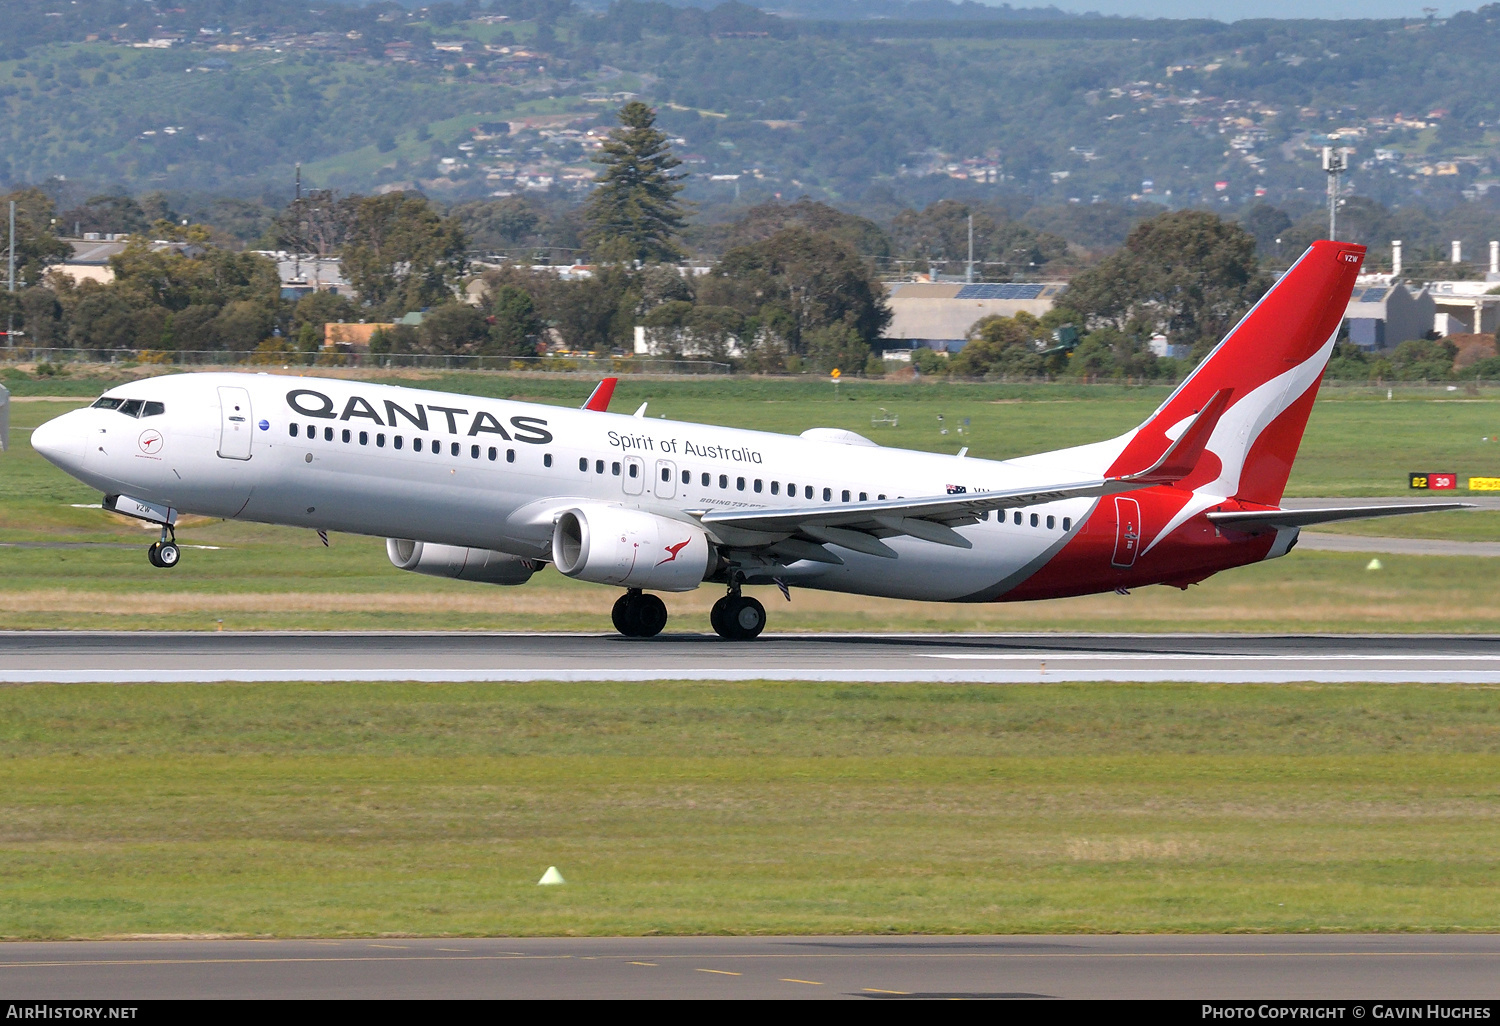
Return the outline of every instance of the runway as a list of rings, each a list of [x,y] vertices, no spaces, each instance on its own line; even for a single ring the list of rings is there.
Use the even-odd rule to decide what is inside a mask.
[[[875,1000],[917,998],[1416,999],[1493,999],[1500,995],[1500,935],[1298,935],[1288,936],[765,937],[297,940],[275,941],[217,940],[14,943],[0,945],[0,991],[7,999],[360,998],[861,998]]]
[[[360,681],[467,682],[705,680],[781,680],[879,682],[1029,683],[1070,681],[1264,683],[1300,682],[1500,683],[1500,635],[1247,635],[1011,634],[1007,635],[775,634],[750,642],[727,643],[709,634],[671,633],[641,641],[611,634],[358,632],[170,633],[100,632],[0,632],[0,683]]]

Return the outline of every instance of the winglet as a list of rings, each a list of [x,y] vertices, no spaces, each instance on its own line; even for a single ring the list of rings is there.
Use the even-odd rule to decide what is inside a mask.
[[[1182,479],[1192,472],[1227,405],[1234,389],[1225,387],[1214,394],[1152,468],[1134,474],[1124,475],[1115,479],[1135,484],[1170,484]]]
[[[581,408],[597,412],[606,412],[618,381],[617,377],[606,377],[601,380]]]

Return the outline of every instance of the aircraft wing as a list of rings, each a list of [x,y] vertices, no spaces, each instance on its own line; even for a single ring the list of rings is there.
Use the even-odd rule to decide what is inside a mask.
[[[873,555],[894,559],[897,553],[879,539],[901,535],[961,548],[972,548],[972,543],[952,528],[985,519],[990,512],[1077,498],[1104,496],[1174,482],[1190,474],[1229,400],[1229,389],[1219,391],[1200,409],[1154,465],[1131,474],[1024,488],[800,508],[694,511],[700,522],[732,547],[773,547],[772,551],[784,557],[840,564],[842,560],[822,546],[830,544]]]
[[[1309,509],[1209,512],[1206,517],[1216,525],[1252,533],[1377,517],[1476,508],[1473,504],[1458,502],[1451,503],[1393,504],[1373,506],[1333,507]]]
[[[879,538],[903,535],[961,548],[972,548],[972,543],[952,528],[977,522],[995,511],[1081,497],[1100,496],[1149,486],[1149,482],[1135,482],[1122,479],[1095,479],[1045,487],[969,493],[801,508],[705,511],[695,514],[703,524],[733,546],[755,547],[772,545],[797,558],[833,563],[843,562],[821,546],[831,544],[861,552],[893,558],[897,555]]]

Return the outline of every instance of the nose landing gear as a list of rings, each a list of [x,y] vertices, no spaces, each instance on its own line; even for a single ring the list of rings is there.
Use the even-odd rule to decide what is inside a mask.
[[[160,539],[149,547],[147,552],[148,560],[153,567],[168,569],[175,567],[180,560],[180,549],[175,540],[175,531],[170,525],[163,525]]]
[[[721,637],[727,640],[752,640],[761,633],[767,623],[767,615],[763,605],[752,597],[742,595],[738,584],[732,584],[727,595],[718,600],[711,609],[710,620],[714,630]]]
[[[640,589],[630,589],[616,601],[612,611],[612,620],[617,630],[623,635],[629,637],[648,638],[659,634],[664,628],[668,619],[668,612],[663,601],[657,596],[643,593]]]

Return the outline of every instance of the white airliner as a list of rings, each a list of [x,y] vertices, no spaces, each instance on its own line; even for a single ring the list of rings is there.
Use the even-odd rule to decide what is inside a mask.
[[[795,436],[610,414],[598,395],[580,410],[325,378],[235,373],[195,373],[158,377],[112,388],[90,407],[51,420],[32,433],[32,446],[66,472],[105,493],[105,507],[163,525],[148,559],[159,568],[177,565],[174,523],[184,513],[386,537],[389,558],[400,569],[491,584],[522,585],[548,560],[569,577],[625,589],[612,616],[622,634],[649,638],[664,629],[668,611],[653,591],[682,592],[712,581],[727,589],[710,614],[714,631],[728,639],[752,639],[765,627],[766,610],[740,587],[760,583],[948,603],[1027,600],[1167,584],[1185,588],[1221,570],[1284,555],[1306,524],[1459,507],[1458,503],[1286,511],[1277,508],[1365,249],[1359,245],[1317,242],[1152,416],[1136,429],[1110,440],[1001,462],[886,448],[848,431],[816,428]]]

